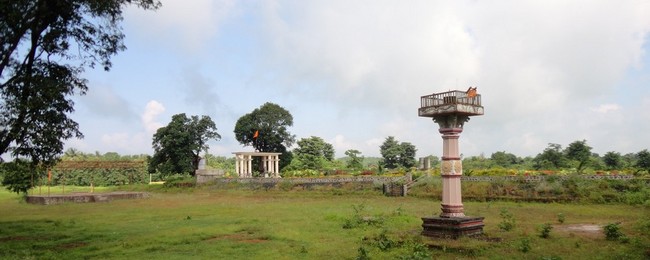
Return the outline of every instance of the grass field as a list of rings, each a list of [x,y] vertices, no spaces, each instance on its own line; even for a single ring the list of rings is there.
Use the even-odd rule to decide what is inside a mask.
[[[434,240],[419,236],[421,222],[420,217],[438,215],[440,202],[429,199],[409,197],[385,197],[377,191],[353,191],[344,189],[296,190],[291,191],[204,187],[184,190],[139,186],[128,189],[152,191],[149,199],[112,201],[107,203],[69,204],[44,206],[25,204],[18,195],[0,189],[0,259],[76,259],[89,258],[112,259],[186,259],[191,258],[214,259],[365,259],[500,259],[646,259],[650,257],[650,208],[637,206],[615,205],[549,204],[502,202],[465,202],[466,214],[485,217],[485,236],[481,238],[464,238],[457,240]],[[625,238],[614,241],[606,240],[602,231],[582,232],[564,228],[579,224],[605,225],[610,223],[618,223]],[[498,225],[504,221],[501,215],[504,210],[514,216],[516,226],[510,231],[502,231]],[[544,223],[554,224],[549,238],[541,238],[539,228]],[[562,225],[558,221],[559,212],[566,218]],[[104,188],[96,188],[96,192],[109,190]],[[66,192],[75,188],[67,187]]]

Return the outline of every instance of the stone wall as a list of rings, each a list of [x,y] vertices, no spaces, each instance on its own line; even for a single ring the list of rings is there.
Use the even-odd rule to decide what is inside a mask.
[[[564,175],[556,175],[550,176],[537,175],[533,176],[462,176],[462,181],[479,182],[507,181],[518,181],[522,180],[528,182],[537,182],[545,180],[548,177],[553,177],[561,179],[566,179],[572,176]],[[634,175],[578,175],[578,177],[586,179],[595,180],[605,179],[624,180],[630,180],[634,179]]]
[[[225,175],[225,171],[221,169],[199,169],[195,171],[196,181],[197,179],[197,184],[199,184],[206,183],[216,179],[223,178]]]
[[[403,179],[403,177],[388,177],[366,176],[344,177],[307,178],[229,178],[217,177],[211,174],[208,178],[206,174],[200,176],[197,172],[197,184],[205,184],[210,182],[221,183],[228,183],[235,182],[242,183],[265,184],[275,184],[289,182],[293,184],[328,184],[351,183],[379,183],[379,184],[397,181]]]
[[[30,195],[26,197],[26,202],[32,204],[49,205],[67,203],[81,203],[104,202],[108,202],[113,200],[130,199],[139,199],[148,197],[148,193],[138,192],[113,192],[109,193],[75,193],[59,195]]]

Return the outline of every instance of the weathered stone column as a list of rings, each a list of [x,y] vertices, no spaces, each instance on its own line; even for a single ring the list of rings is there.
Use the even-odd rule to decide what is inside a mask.
[[[279,157],[280,156],[276,155],[274,157],[274,171],[275,175],[273,176],[277,177],[280,177],[279,172]]]
[[[443,143],[443,153],[441,167],[442,186],[443,186],[441,209],[442,210],[441,217],[465,217],[462,201],[461,189],[462,163],[459,152],[458,140],[463,130],[463,126],[464,122],[468,121],[470,117],[457,115],[446,115],[444,116],[437,116],[432,119],[440,125],[439,131],[442,135]]]
[[[252,156],[250,155],[246,155],[247,165],[246,174],[247,172],[246,177],[252,177]]]
[[[238,177],[243,177],[242,174],[242,168],[241,156],[236,154],[235,156],[236,162],[236,172],[238,175]]]

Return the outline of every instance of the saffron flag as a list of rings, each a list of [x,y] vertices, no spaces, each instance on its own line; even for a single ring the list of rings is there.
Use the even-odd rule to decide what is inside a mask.
[[[51,170],[48,169],[48,182],[51,182],[52,176]]]
[[[466,93],[467,93],[468,98],[473,98],[477,96],[477,87],[469,87],[469,88]]]
[[[253,137],[254,139],[258,138],[259,134],[259,132],[257,129],[256,132],[255,132]]]

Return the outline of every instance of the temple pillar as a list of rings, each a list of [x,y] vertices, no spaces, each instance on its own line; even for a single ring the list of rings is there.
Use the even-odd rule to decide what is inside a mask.
[[[442,210],[441,217],[464,217],[464,208],[462,203],[461,188],[462,164],[458,149],[458,139],[463,128],[442,128],[439,130],[442,135],[443,143],[443,153],[441,167],[442,187],[443,185],[441,209]]]
[[[247,165],[246,173],[246,177],[252,177],[252,156],[250,155],[246,155]]]
[[[462,203],[461,188],[462,164],[459,151],[459,137],[463,130],[463,124],[469,120],[469,116],[453,115],[444,115],[436,116],[432,119],[439,124],[439,131],[442,135],[443,143],[443,153],[441,167],[442,186],[443,186],[441,209],[442,210],[441,217],[464,217],[464,208]]]
[[[274,161],[275,177],[280,177],[279,172],[279,156],[277,155],[274,156]]]

